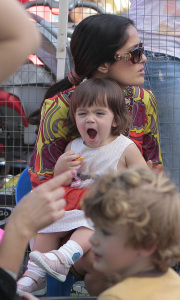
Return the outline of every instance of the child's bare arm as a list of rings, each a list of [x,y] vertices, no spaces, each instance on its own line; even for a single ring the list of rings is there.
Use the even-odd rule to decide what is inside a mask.
[[[66,171],[71,170],[77,170],[80,168],[81,164],[81,160],[79,160],[75,161],[81,156],[79,154],[75,154],[75,152],[71,150],[71,143],[69,143],[66,148],[65,151],[65,153],[60,156],[56,163],[54,170],[54,177],[61,174]]]
[[[120,159],[118,165],[118,169],[127,168],[131,166],[136,165],[142,166],[148,168],[148,166],[146,162],[138,148],[135,144],[130,144],[126,149]]]

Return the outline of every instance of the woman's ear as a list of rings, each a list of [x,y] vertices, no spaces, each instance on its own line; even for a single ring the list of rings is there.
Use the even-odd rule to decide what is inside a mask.
[[[109,66],[110,64],[106,62],[106,63],[101,64],[97,69],[97,71],[98,71],[105,74],[108,73],[109,69]]]

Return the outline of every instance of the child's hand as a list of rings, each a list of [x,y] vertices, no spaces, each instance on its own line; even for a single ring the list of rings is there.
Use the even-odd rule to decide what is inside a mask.
[[[79,154],[75,154],[75,152],[73,151],[68,151],[66,152],[60,156],[56,163],[54,170],[54,176],[56,176],[66,171],[71,170],[78,170],[80,168],[81,164],[81,159],[77,160],[77,159],[81,157]]]

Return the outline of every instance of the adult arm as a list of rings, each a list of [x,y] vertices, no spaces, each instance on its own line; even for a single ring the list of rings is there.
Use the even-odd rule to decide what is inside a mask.
[[[159,135],[158,122],[157,103],[155,98],[152,92],[148,90],[149,97],[148,101],[146,103],[146,120],[144,129],[143,148],[143,155],[146,161],[147,161],[151,160],[154,168],[157,168],[162,169],[163,165],[162,158]]]
[[[53,177],[55,164],[60,156],[64,151],[68,142],[67,139],[68,128],[67,125],[67,116],[69,108],[70,95],[74,90],[72,87],[64,96],[62,92],[50,99],[46,99],[44,102],[41,113],[41,121],[35,147],[32,154],[31,159],[29,166],[30,166],[29,172],[32,185],[32,189],[39,185]]]
[[[143,156],[146,161],[152,161],[153,167],[157,167],[161,169],[163,165],[162,160],[161,149],[160,145],[158,125],[157,106],[156,100],[152,92],[138,87],[128,87],[126,90],[126,95],[127,107],[129,107],[132,112],[131,114],[132,118],[132,122],[129,133],[129,138],[133,140],[136,145],[137,145]],[[130,97],[128,96],[130,93]]]
[[[35,232],[47,226],[60,218],[64,215],[64,210],[65,202],[62,198],[64,194],[64,190],[60,185],[66,185],[70,183],[72,178],[72,173],[69,171],[59,176],[56,177],[42,185],[37,188],[25,196],[18,204],[13,211],[9,220],[5,228],[4,236],[2,242],[0,246],[0,267],[7,270],[17,274],[21,262],[28,242]]]
[[[23,64],[25,60],[29,54],[34,52],[40,45],[40,35],[35,26],[29,19],[27,13],[17,1],[18,0],[1,0],[0,3],[0,71],[0,82],[5,81],[11,73],[15,72],[18,67]]]

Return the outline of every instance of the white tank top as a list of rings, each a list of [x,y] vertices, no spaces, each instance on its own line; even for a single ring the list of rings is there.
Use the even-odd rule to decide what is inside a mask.
[[[79,188],[89,188],[96,178],[106,173],[111,170],[117,171],[117,166],[121,156],[125,150],[130,144],[134,144],[134,142],[128,138],[120,134],[115,140],[108,144],[104,146],[97,148],[91,148],[84,145],[82,138],[78,138],[72,141],[71,150],[73,150],[76,154],[80,154],[84,159],[81,165],[81,167],[78,171],[78,175],[82,182]]]

